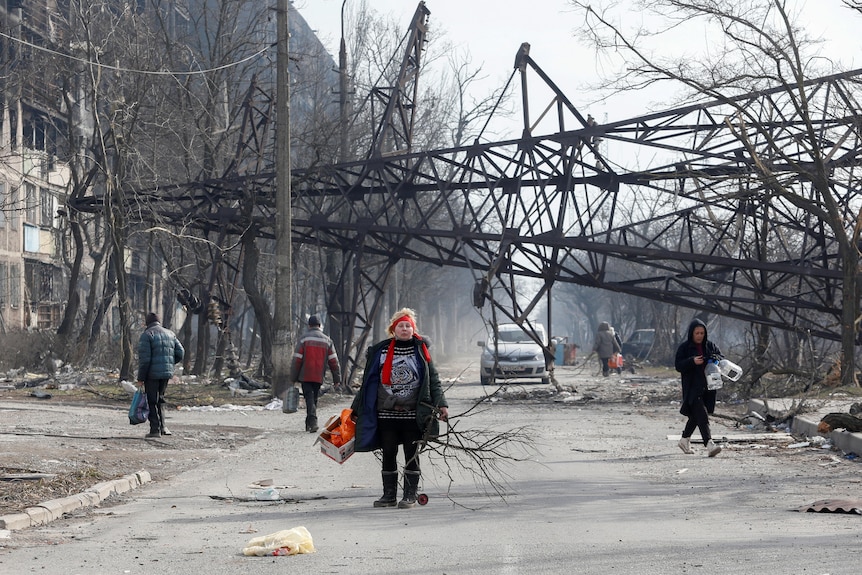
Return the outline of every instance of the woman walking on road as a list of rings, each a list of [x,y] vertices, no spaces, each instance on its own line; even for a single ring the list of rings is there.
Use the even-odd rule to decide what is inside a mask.
[[[437,371],[424,340],[417,332],[415,311],[405,307],[392,316],[387,332],[391,337],[376,344],[368,349],[363,382],[352,404],[353,418],[356,422],[355,451],[364,452],[382,449],[382,470],[383,496],[374,503],[374,507],[388,507],[411,508],[415,505],[421,472],[419,462],[419,447],[427,437],[439,435],[439,420],[448,420],[448,406]],[[403,498],[397,503],[398,466],[397,457],[399,444],[404,447],[404,477]]]
[[[694,319],[689,326],[687,340],[679,346],[675,359],[675,369],[681,373],[682,397],[680,413],[688,418],[678,445],[685,454],[692,454],[690,438],[695,428],[699,429],[709,457],[715,457],[722,449],[712,441],[708,415],[714,412],[716,397],[716,390],[708,390],[705,369],[707,360],[723,358],[717,345],[708,340],[706,324],[698,319]]]
[[[610,367],[608,361],[614,354],[621,352],[621,346],[616,338],[614,328],[607,322],[601,322],[598,327],[598,331],[596,337],[593,351],[597,354],[601,368],[603,377],[609,376]]]

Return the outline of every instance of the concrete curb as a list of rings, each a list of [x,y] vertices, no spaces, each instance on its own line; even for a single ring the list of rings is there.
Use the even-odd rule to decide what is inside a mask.
[[[817,427],[822,417],[817,415],[816,421],[804,416],[794,416],[791,425],[791,433],[808,437],[822,436],[828,438],[833,446],[841,450],[845,453],[851,453],[862,456],[862,433],[854,433],[843,430],[836,430],[826,434],[818,432]],[[781,410],[768,409],[763,400],[749,400],[749,409],[763,416],[770,414],[777,416],[781,415]]]
[[[124,493],[151,481],[151,476],[149,472],[142,470],[121,478],[97,484],[81,493],[54,500],[50,500],[33,507],[26,508],[23,513],[0,516],[0,529],[11,530],[18,530],[33,526],[44,525],[78,509],[97,506],[111,495]]]

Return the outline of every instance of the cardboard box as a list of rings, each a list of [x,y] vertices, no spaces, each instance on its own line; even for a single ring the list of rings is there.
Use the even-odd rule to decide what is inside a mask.
[[[320,443],[321,447],[321,453],[329,457],[341,465],[354,454],[355,438],[351,438],[346,444],[339,446],[335,446],[331,441],[332,431],[338,428],[340,424],[340,416],[336,415],[331,417],[326,423],[323,429],[320,433],[316,441]]]

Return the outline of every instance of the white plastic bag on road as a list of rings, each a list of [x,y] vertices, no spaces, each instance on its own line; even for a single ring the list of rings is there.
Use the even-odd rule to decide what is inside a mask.
[[[312,538],[305,526],[299,526],[294,528],[251,539],[243,550],[243,555],[250,556],[293,555],[315,552]]]

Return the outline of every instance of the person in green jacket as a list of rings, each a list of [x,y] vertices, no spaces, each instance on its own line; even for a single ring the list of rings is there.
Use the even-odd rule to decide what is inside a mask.
[[[166,426],[162,407],[168,382],[174,376],[174,365],[182,361],[184,356],[184,348],[171,330],[162,327],[157,313],[149,312],[145,319],[148,328],[139,337],[138,352],[139,364],[137,378],[137,385],[145,389],[148,403],[150,431],[145,437],[150,438],[172,435]]]
[[[415,506],[421,472],[419,462],[419,448],[424,441],[439,434],[439,420],[446,421],[448,417],[448,406],[437,371],[424,340],[417,332],[415,311],[404,307],[392,316],[387,332],[391,337],[372,346],[366,354],[366,365],[362,385],[352,404],[352,417],[356,421],[355,452],[382,450],[382,470],[383,496],[374,502],[374,507],[390,507],[411,508]],[[397,502],[398,467],[397,458],[399,445],[404,447],[404,477],[403,498]]]

